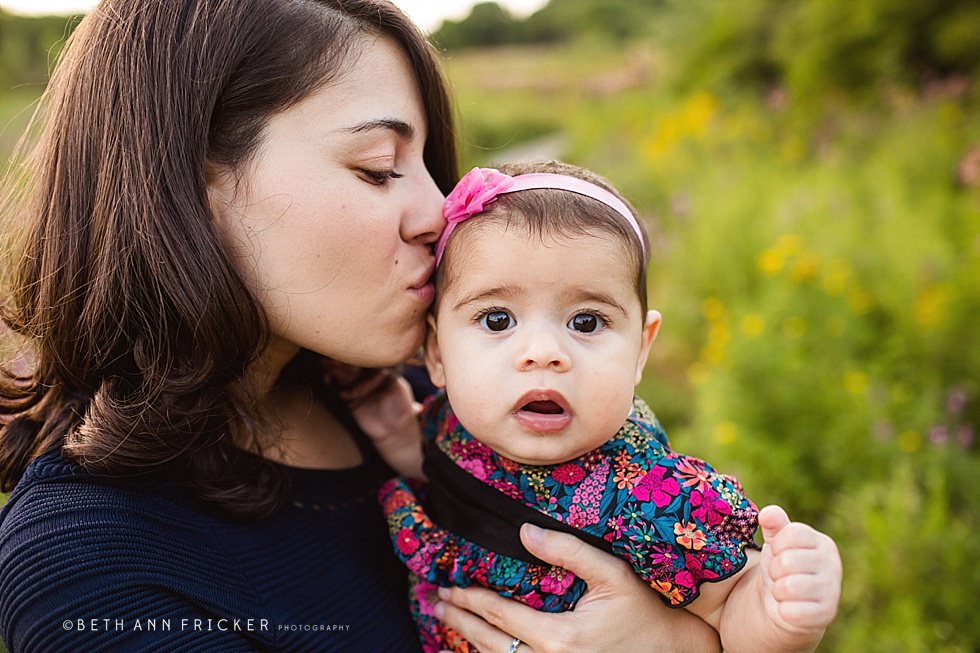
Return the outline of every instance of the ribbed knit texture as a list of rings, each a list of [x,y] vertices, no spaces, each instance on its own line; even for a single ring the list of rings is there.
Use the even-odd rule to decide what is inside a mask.
[[[407,607],[405,573],[393,555],[375,494],[388,469],[374,457],[353,470],[321,471],[285,467],[292,486],[287,504],[273,517],[249,524],[219,518],[203,509],[183,488],[167,480],[96,478],[54,452],[34,460],[0,514],[0,635],[11,653],[54,653],[62,651],[165,651],[169,652],[296,651],[419,651],[418,637]],[[154,618],[156,631],[148,630]]]

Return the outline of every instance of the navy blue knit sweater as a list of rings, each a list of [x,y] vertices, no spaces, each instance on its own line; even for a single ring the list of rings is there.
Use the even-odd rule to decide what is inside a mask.
[[[273,517],[249,524],[219,518],[203,509],[179,484],[163,480],[115,479],[92,476],[54,451],[33,461],[0,514],[0,635],[11,653],[54,653],[62,651],[366,651],[419,651],[418,637],[407,608],[405,574],[392,553],[384,520],[376,501],[376,489],[390,471],[371,453],[360,467],[328,472],[284,467],[292,485],[286,505]]]

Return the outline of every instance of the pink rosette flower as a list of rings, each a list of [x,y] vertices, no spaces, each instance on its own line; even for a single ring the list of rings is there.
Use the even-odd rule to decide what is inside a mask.
[[[447,197],[443,205],[443,214],[447,223],[435,247],[436,265],[440,263],[449,237],[458,224],[483,211],[486,205],[495,200],[497,196],[511,188],[513,184],[513,178],[494,169],[476,167],[463,176]]]
[[[509,176],[491,168],[480,168],[476,167],[463,176],[447,197],[443,206],[443,214],[448,224],[457,224],[484,210],[485,205],[493,201],[500,193],[505,192],[513,185],[513,179]]]

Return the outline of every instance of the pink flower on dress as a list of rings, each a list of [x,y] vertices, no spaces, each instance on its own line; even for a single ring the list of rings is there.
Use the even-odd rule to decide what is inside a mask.
[[[721,523],[725,517],[731,514],[731,507],[729,503],[720,497],[718,493],[710,486],[706,486],[703,491],[693,491],[690,500],[692,507],[691,515],[710,526],[714,526]]]
[[[652,550],[651,563],[654,566],[661,567],[672,568],[679,557],[669,546],[661,545],[655,545]]]
[[[559,567],[553,567],[551,571],[541,580],[540,587],[545,592],[558,595],[563,595],[571,585],[576,576],[571,572]]]
[[[708,486],[711,474],[704,468],[704,462],[693,458],[688,458],[677,463],[676,468],[679,476],[684,479],[682,484],[686,487],[695,487],[700,490]]]
[[[568,484],[576,483],[585,477],[585,471],[578,465],[571,463],[565,463],[554,469],[551,473],[552,478],[559,483]]]
[[[680,487],[671,474],[669,469],[654,467],[651,471],[641,478],[635,485],[631,494],[642,501],[652,501],[659,507],[663,507],[669,504],[680,491]]]
[[[690,588],[695,587],[695,581],[691,572],[686,570],[682,570],[675,575],[674,579],[674,583],[679,586]]]
[[[625,529],[625,527],[622,516],[617,516],[615,519],[611,518],[607,520],[606,526],[609,532],[604,535],[604,539],[610,542],[621,537]]]
[[[609,473],[609,460],[603,460],[575,490],[568,511],[567,523],[577,528],[581,528],[585,526],[598,523],[600,519],[599,510],[602,498],[602,493],[605,487]]]
[[[461,468],[470,473],[470,475],[482,481],[486,480],[488,476],[484,462],[482,460],[474,458],[461,458],[455,462]]]
[[[411,529],[403,528],[397,533],[396,542],[397,547],[402,554],[406,556],[412,555],[419,547],[419,541],[416,535]]]
[[[540,610],[544,604],[542,599],[537,591],[532,590],[532,591],[524,595],[516,597],[519,600],[530,607]]]

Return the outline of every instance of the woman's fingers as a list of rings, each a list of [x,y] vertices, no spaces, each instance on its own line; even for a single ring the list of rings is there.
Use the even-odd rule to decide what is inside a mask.
[[[585,543],[573,535],[565,533],[543,529],[526,522],[521,528],[521,540],[530,553],[551,564],[565,568],[586,581],[591,592],[595,592],[601,587],[613,586],[626,580],[631,574],[627,564],[621,560]]]
[[[533,653],[534,649],[526,641],[522,633],[526,635],[530,623],[534,620],[540,625],[541,618],[547,616],[513,600],[502,597],[490,590],[483,588],[471,587],[464,589],[440,590],[440,598],[446,598],[438,603],[435,610],[436,616],[448,627],[454,630],[480,650],[488,652],[507,651],[515,637],[521,638],[524,643],[520,648],[520,653]]]

